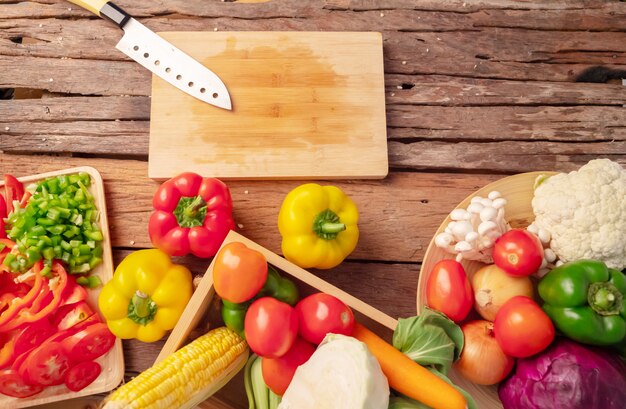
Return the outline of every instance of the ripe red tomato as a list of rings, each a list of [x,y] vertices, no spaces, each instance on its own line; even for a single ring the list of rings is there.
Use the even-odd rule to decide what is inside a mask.
[[[0,393],[9,396],[19,398],[25,398],[36,394],[40,392],[44,389],[43,386],[37,385],[32,385],[28,384],[19,376],[17,372],[11,369],[0,371]]]
[[[288,387],[295,373],[297,367],[305,363],[315,351],[315,347],[313,345],[299,337],[297,337],[293,345],[283,356],[274,359],[268,358],[262,358],[262,373],[265,384],[277,395],[282,396]]]
[[[101,373],[101,366],[97,363],[93,361],[85,361],[74,366],[68,370],[65,376],[65,385],[72,391],[80,391],[92,383]]]
[[[443,313],[449,318],[457,323],[465,319],[473,307],[474,299],[471,284],[462,265],[457,261],[450,259],[445,259],[440,261],[435,265],[428,278],[427,283],[426,292],[427,306]]]
[[[545,312],[531,298],[523,296],[516,296],[507,301],[499,310],[494,321],[494,331],[496,339],[505,354],[515,357],[522,358],[532,356],[545,349],[553,340],[555,336],[555,330],[552,322]]]
[[[354,325],[354,316],[351,310],[347,305],[337,298],[329,294],[323,293],[315,293],[301,300],[295,307],[298,314],[299,324],[298,334],[306,340],[315,344],[319,344],[328,333],[333,333],[351,336]]]
[[[244,328],[246,339],[251,349],[258,355],[262,357],[277,358],[285,354],[292,346],[296,338],[298,331],[298,317],[295,309],[288,304],[277,300],[271,297],[263,297],[252,303],[247,312],[245,317]]]
[[[248,248],[245,244],[238,242],[232,242],[223,246],[216,257],[213,272],[214,285],[216,293],[222,298],[233,303],[241,303],[249,300],[255,296],[263,287],[267,278],[268,267],[267,262],[263,254],[253,249]]]
[[[493,258],[495,264],[511,276],[527,276],[533,274],[538,271],[543,260],[543,248],[540,241],[534,234],[522,229],[512,229],[496,239],[493,250]]]
[[[31,380],[34,384],[45,386],[62,384],[66,372],[70,366],[70,360],[60,343],[48,343],[46,342],[29,354],[28,358],[23,364],[27,376],[24,377],[25,380]]]

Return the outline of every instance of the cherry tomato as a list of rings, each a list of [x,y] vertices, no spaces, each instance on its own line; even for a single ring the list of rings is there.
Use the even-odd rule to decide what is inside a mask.
[[[443,313],[449,318],[457,323],[465,319],[473,307],[474,302],[473,291],[469,280],[462,265],[457,261],[450,259],[445,259],[440,261],[435,265],[428,278],[426,292],[427,305],[432,308]]]
[[[261,289],[264,285],[267,278],[268,270],[267,262],[263,254],[239,242],[233,242],[224,245],[216,256],[213,271],[214,287],[217,294],[222,298],[233,303],[241,303],[249,300],[255,296]]]
[[[85,361],[74,366],[68,370],[65,376],[65,385],[72,391],[80,391],[92,383],[96,379],[97,379],[101,372],[101,366],[97,363],[93,361]]]
[[[319,345],[328,332],[350,336],[354,326],[354,316],[351,310],[347,305],[337,298],[329,294],[323,293],[316,293],[301,300],[295,307],[298,314],[299,327],[298,329],[299,335],[306,340]]]
[[[253,302],[249,308],[245,318],[244,327],[246,339],[251,349],[258,355],[262,357],[277,358],[285,354],[292,346],[296,338],[298,331],[298,318],[296,310],[287,304],[270,297],[264,297]]]
[[[110,331],[105,323],[98,323],[89,326],[77,333],[67,338],[62,341],[63,346],[68,355],[75,361],[86,361],[93,360],[103,355],[111,349],[115,343],[116,337]]]
[[[11,369],[0,371],[0,393],[9,396],[19,398],[25,398],[36,394],[40,392],[44,389],[43,386],[37,385],[29,385],[19,376],[17,372]]]
[[[516,296],[507,301],[499,310],[494,321],[494,331],[496,339],[505,354],[515,357],[522,358],[534,355],[543,350],[552,342],[555,336],[555,330],[551,320],[531,298],[523,296]]]
[[[25,367],[25,371],[27,374],[26,381],[30,380],[36,384],[44,386],[63,384],[65,374],[70,366],[70,359],[60,343],[48,343],[46,342],[31,352],[25,362],[21,365]]]
[[[262,358],[262,369],[263,379],[266,385],[277,395],[282,396],[288,387],[295,373],[297,367],[305,363],[315,351],[315,346],[301,338],[297,337],[292,347],[282,356],[278,358]]]
[[[540,241],[534,234],[522,229],[512,229],[496,239],[493,250],[493,258],[495,264],[511,276],[527,276],[533,274],[538,271],[543,260],[543,248]]]

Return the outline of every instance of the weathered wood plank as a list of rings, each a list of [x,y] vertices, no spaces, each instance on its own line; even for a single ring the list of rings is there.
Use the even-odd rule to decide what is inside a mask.
[[[332,183],[343,189],[359,205],[361,237],[356,250],[350,257],[354,260],[381,260],[403,262],[420,262],[433,233],[450,210],[473,191],[500,177],[496,175],[470,175],[426,173],[405,173],[399,172],[379,181],[338,181]],[[147,163],[143,161],[82,158],[58,158],[47,156],[27,156],[0,154],[0,168],[19,176],[82,165],[95,166],[104,177],[112,242],[115,247],[150,247],[147,225],[151,211],[152,196],[159,183],[147,179]],[[275,223],[280,205],[286,194],[302,182],[298,181],[228,181],[235,205],[234,216],[240,233],[275,252],[280,253],[280,236]]]
[[[626,92],[623,86],[616,84],[563,83],[534,81],[514,81],[502,80],[474,79],[434,75],[399,75],[391,74],[385,76],[387,93],[387,105],[405,104],[455,106],[467,105],[474,106],[527,105],[610,105],[621,106],[626,104]]]
[[[409,143],[389,142],[389,155],[391,167],[398,169],[424,170],[443,169],[478,170],[482,172],[510,172],[519,173],[532,170],[548,170],[557,168],[566,171],[575,170],[589,161],[599,157],[603,157],[611,159],[626,166],[626,141],[617,141],[586,143],[532,142],[514,142],[510,141],[478,143],[453,143],[422,141]]]
[[[586,32],[546,31],[491,27],[476,27],[473,22],[455,21],[456,18],[436,17],[424,25],[399,13],[392,12],[391,18],[385,19],[375,15],[347,19],[343,14],[291,21],[228,19],[218,21],[189,19],[153,18],[145,23],[154,30],[286,30],[383,30],[387,73],[422,74],[442,74],[481,78],[571,81],[586,68],[597,63],[624,69],[626,65],[626,32]],[[31,19],[14,21],[5,19],[0,22],[4,39],[0,41],[0,52],[7,55],[47,57],[40,60],[6,59],[0,68],[7,72],[8,80],[18,81],[23,86],[48,89],[52,91],[88,94],[121,92],[116,83],[127,85],[136,83],[138,67],[127,73],[131,78],[118,75],[124,66],[112,61],[100,62],[99,76],[90,77],[96,70],[92,61],[84,59],[127,60],[125,56],[113,47],[120,35],[111,25],[99,20],[53,20],[44,24]],[[75,85],[47,83],[50,73],[65,76],[71,69]],[[39,42],[32,44],[16,44],[9,39],[20,37],[37,38]],[[393,20],[389,25],[371,24],[377,20]],[[443,27],[454,32],[439,32],[438,20],[443,21]],[[127,94],[139,95],[132,85]],[[141,92],[146,96],[146,85],[140,85]],[[64,56],[75,60],[58,60]],[[20,72],[18,67],[26,67],[25,72]],[[12,82],[0,86],[16,86]],[[90,88],[80,89],[81,84]]]
[[[553,107],[546,106],[532,107],[521,106],[515,107],[506,106],[498,107],[451,107],[392,105],[387,107],[388,126],[402,128],[390,130],[390,138],[417,138],[462,140],[463,139],[585,141],[626,140],[626,110],[620,107],[597,107],[593,106]]]

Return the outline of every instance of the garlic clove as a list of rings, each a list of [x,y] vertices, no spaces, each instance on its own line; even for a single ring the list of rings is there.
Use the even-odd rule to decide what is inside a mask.
[[[492,191],[488,194],[488,198],[492,200],[494,200],[501,197],[501,196],[500,192],[496,191]]]
[[[497,211],[495,208],[491,207],[485,207],[481,210],[480,215],[481,222],[482,221],[495,221],[497,216]]]

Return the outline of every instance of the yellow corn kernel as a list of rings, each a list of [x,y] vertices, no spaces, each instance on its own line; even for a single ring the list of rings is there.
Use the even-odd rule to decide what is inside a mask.
[[[222,386],[219,378],[229,366],[235,362],[247,349],[247,343],[238,335],[224,326],[211,331],[195,340],[168,357],[160,363],[153,366],[113,392],[108,396],[102,409],[159,409],[182,408],[201,392],[204,400]]]

